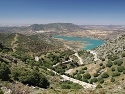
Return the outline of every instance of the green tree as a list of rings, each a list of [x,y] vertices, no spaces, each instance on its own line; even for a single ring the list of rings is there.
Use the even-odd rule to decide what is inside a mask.
[[[122,57],[125,57],[125,51],[123,54],[122,52]]]
[[[87,73],[82,76],[86,79],[90,79],[91,77],[92,76],[88,73]]]
[[[82,68],[82,70],[87,70],[87,67],[83,67],[85,68]]]
[[[4,94],[4,93],[0,88],[0,94]]]
[[[108,62],[106,65],[106,67],[110,67],[114,64],[112,62]]]
[[[109,76],[110,75],[106,72],[102,74],[101,77],[104,78],[108,78]]]
[[[120,73],[116,71],[117,72],[113,72],[112,77],[119,76],[120,76]]]
[[[98,80],[101,84],[104,83],[104,79],[102,78],[98,78]]]
[[[9,74],[10,74],[10,70],[7,65],[3,62],[0,61],[0,79],[4,80],[5,81],[10,79]]]
[[[113,66],[111,70],[114,71],[115,71],[115,68]]]
[[[111,78],[110,81],[113,82],[115,81],[115,78]]]
[[[101,88],[103,87],[99,84],[95,87],[97,88]]]
[[[98,73],[94,73],[94,77],[98,77],[100,75]]]
[[[117,68],[118,72],[123,72],[125,69],[125,67],[124,66],[120,66],[118,67]]]

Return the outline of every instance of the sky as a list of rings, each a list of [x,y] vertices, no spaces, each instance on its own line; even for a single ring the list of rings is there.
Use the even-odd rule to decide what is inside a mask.
[[[0,0],[0,25],[19,25],[38,24],[57,23],[57,22],[68,23],[72,23],[80,25],[125,25],[125,0]]]

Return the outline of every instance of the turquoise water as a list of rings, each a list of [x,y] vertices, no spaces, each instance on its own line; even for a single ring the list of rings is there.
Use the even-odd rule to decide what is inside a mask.
[[[98,46],[103,45],[101,44],[106,43],[102,40],[97,40],[89,38],[82,38],[74,37],[60,36],[54,36],[54,38],[60,38],[70,41],[82,41],[84,43],[89,44],[91,45],[88,45],[82,49],[86,50],[90,50],[97,47]]]

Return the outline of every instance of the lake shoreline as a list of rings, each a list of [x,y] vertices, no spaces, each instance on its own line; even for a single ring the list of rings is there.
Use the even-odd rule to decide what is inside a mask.
[[[91,50],[99,46],[100,46],[105,43],[105,41],[96,39],[86,38],[75,37],[61,36],[55,36],[52,38],[63,39],[69,41],[79,41],[85,44],[86,46],[83,47],[84,50]]]

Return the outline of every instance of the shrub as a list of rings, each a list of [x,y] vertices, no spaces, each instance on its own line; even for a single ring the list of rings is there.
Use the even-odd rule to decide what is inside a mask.
[[[98,77],[100,75],[98,73],[94,73],[94,77]]]
[[[112,55],[114,56],[111,55],[107,57],[109,58],[108,59],[112,60],[113,61],[119,58],[117,55]]]
[[[121,66],[123,64],[123,60],[119,60],[117,63],[118,66]]]
[[[117,67],[118,72],[123,72],[124,69],[125,71],[125,67],[124,66],[121,66]]]
[[[99,84],[95,87],[97,88],[101,88],[103,87]]]
[[[112,62],[108,62],[106,65],[106,67],[110,67],[114,64]]]
[[[123,72],[125,75],[125,70]]]
[[[102,78],[98,78],[98,80],[101,84],[104,83],[104,79]]]
[[[123,64],[123,60],[121,59],[117,59],[119,60],[115,60],[114,63],[116,65],[121,66]]]
[[[125,51],[123,54],[122,52],[122,57],[125,57]]]
[[[115,78],[111,78],[110,80],[111,82],[115,82]]]
[[[0,61],[0,79],[4,80],[5,81],[10,79],[9,74],[10,74],[10,70],[7,65],[3,62]]]
[[[100,57],[99,59],[103,61],[105,61],[105,58]]]
[[[112,75],[112,77],[119,76],[120,76],[120,73],[118,72],[114,72]]]
[[[88,73],[87,73],[82,76],[86,79],[90,79],[91,77],[92,76]]]
[[[92,82],[97,82],[99,80],[96,78],[91,79],[94,81]]]
[[[103,63],[98,64],[101,66],[103,66]]]
[[[4,94],[4,93],[0,88],[0,94]]]
[[[103,73],[101,77],[104,78],[108,78],[109,77],[108,73],[104,72],[106,73]]]
[[[115,71],[115,68],[113,66],[111,70],[114,71]]]
[[[98,73],[99,73],[101,69],[102,68],[100,68],[95,71]]]
[[[84,78],[83,78],[82,81],[88,83],[90,82],[86,79]]]
[[[79,72],[80,74],[84,74],[86,72],[84,70],[80,70]]]
[[[93,84],[93,82],[97,82],[98,81],[97,78],[94,78],[90,80],[90,84]]]
[[[84,67],[83,70],[87,70],[87,67]]]
[[[103,65],[102,68],[103,69],[106,67]]]
[[[82,76],[79,74],[77,74],[77,78],[78,80],[82,80]]]

